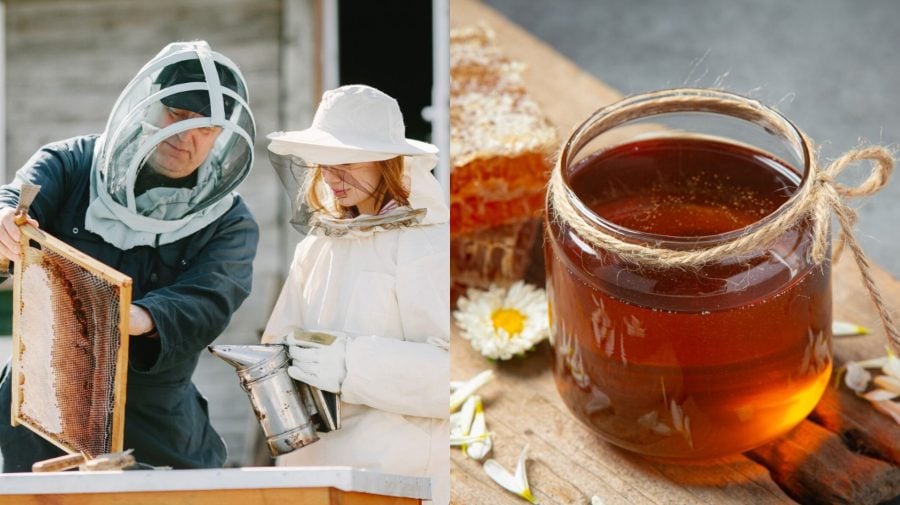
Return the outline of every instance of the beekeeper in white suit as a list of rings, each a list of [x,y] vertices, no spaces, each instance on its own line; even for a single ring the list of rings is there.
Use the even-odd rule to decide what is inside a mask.
[[[448,383],[449,379],[449,212],[441,187],[430,172],[437,162],[437,147],[407,138],[399,106],[393,98],[369,86],[352,85],[325,92],[310,128],[302,131],[271,133],[270,159],[294,199],[293,225],[308,235],[297,245],[290,272],[264,332],[263,342],[281,342],[295,329],[326,332],[337,337],[330,346],[291,345],[292,363],[289,373],[297,380],[342,395],[342,429],[320,435],[321,440],[278,459],[278,465],[348,465],[380,472],[431,477],[434,504],[449,503]]]

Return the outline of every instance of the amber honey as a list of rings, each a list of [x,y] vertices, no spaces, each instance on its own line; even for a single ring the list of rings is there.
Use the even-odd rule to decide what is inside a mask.
[[[814,407],[828,382],[832,366],[830,271],[829,264],[812,265],[807,257],[811,244],[810,230],[801,224],[755,254],[694,268],[653,268],[637,266],[588,245],[548,207],[546,258],[554,356],[553,369],[560,394],[571,410],[609,442],[642,454],[665,459],[706,459],[742,452],[777,437],[801,421]],[[719,243],[771,217],[794,194],[802,177],[798,170],[777,158],[747,145],[712,138],[667,136],[621,144],[586,157],[568,167],[564,176],[574,195],[607,231],[625,240],[679,249]]]

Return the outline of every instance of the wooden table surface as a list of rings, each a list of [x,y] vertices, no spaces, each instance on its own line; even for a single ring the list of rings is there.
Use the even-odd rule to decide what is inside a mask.
[[[490,362],[474,351],[454,330],[451,355],[451,378],[459,381],[486,369],[493,369],[497,377],[482,389],[487,424],[494,437],[492,457],[512,471],[523,445],[529,444],[528,475],[532,490],[539,504],[587,504],[595,494],[606,504],[658,504],[797,503],[778,484],[784,477],[744,455],[722,460],[708,466],[680,466],[648,461],[603,442],[572,416],[557,394],[550,370],[551,350],[546,342],[526,358],[503,362]],[[496,32],[498,44],[507,55],[526,64],[525,81],[530,93],[558,129],[561,138],[596,109],[619,99],[621,94],[581,70],[565,58],[488,7],[474,0],[451,0],[451,22],[453,27],[469,26],[483,22]],[[885,337],[876,313],[862,285],[855,264],[847,254],[833,268],[834,317],[873,328],[873,335],[834,339],[835,363],[884,355]],[[490,480],[477,462],[467,458],[458,450],[451,451],[452,503],[493,505],[525,502],[504,490]],[[900,432],[885,415],[867,413],[868,405],[861,401],[852,408],[865,414],[866,423],[874,422],[883,432],[880,440],[894,459],[887,462],[846,452],[848,458],[860,459],[879,467],[892,489],[900,489]],[[821,421],[805,421],[801,429],[766,447],[773,454],[789,444],[803,444],[801,435],[823,431],[840,445],[842,438],[820,428]],[[894,313],[900,315],[900,282],[876,267],[875,276]],[[758,461],[768,458],[764,450],[753,457]],[[831,463],[841,469],[842,460]],[[843,438],[851,437],[847,427]]]
[[[414,505],[431,496],[429,478],[387,474],[344,467],[267,467],[261,468],[199,469],[191,470],[139,470],[84,472],[16,473],[0,475],[0,505],[73,505],[106,504],[161,505],[180,504],[205,505],[253,505],[278,504],[333,505]]]

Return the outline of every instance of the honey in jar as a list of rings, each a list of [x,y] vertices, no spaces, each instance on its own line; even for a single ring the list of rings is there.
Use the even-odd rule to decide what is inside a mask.
[[[696,268],[641,266],[589,244],[548,205],[546,257],[554,374],[560,395],[575,415],[609,442],[638,453],[661,459],[692,460],[714,458],[748,450],[786,433],[812,410],[828,383],[832,366],[830,264],[813,264],[809,258],[812,236],[808,222],[794,227],[754,253],[705,264]],[[567,158],[565,149],[560,161],[569,196],[592,222],[625,241],[677,249],[689,249],[721,243],[773,219],[795,193],[804,174],[802,152],[793,164],[767,150],[730,136],[714,135],[716,127],[698,133],[654,117],[632,141],[627,135],[598,149]],[[699,124],[696,114],[691,114],[691,125]],[[791,145],[782,138],[774,144]]]

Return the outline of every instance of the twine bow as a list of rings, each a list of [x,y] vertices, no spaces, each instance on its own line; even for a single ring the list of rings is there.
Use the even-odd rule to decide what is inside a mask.
[[[900,332],[886,303],[871,274],[871,263],[853,233],[853,227],[857,219],[857,211],[845,203],[844,198],[871,196],[885,186],[893,170],[894,162],[892,155],[887,149],[879,146],[871,146],[847,152],[816,175],[817,197],[814,197],[814,208],[812,213],[814,224],[813,260],[817,262],[824,258],[827,246],[828,231],[830,224],[830,214],[833,209],[841,228],[833,254],[833,260],[838,260],[845,246],[851,250],[857,263],[864,284],[881,318],[890,345],[895,354],[900,354]],[[859,161],[872,160],[872,168],[867,179],[857,186],[847,186],[836,181],[836,177],[847,167]],[[811,160],[811,166],[815,166],[815,160]]]
[[[880,316],[891,347],[900,356],[900,332],[871,274],[871,264],[852,232],[857,216],[856,211],[845,203],[845,198],[871,196],[885,185],[893,169],[894,161],[890,152],[881,146],[872,146],[849,151],[822,170],[817,165],[810,140],[803,135],[810,157],[809,173],[793,198],[787,201],[772,220],[754,230],[717,245],[700,249],[680,250],[659,247],[655,245],[627,242],[600,229],[587,220],[570,199],[571,190],[564,184],[560,160],[555,166],[549,182],[549,197],[557,218],[574,230],[581,238],[596,247],[614,253],[626,261],[642,266],[668,268],[695,268],[731,257],[749,255],[774,243],[781,235],[807,218],[811,218],[813,230],[812,260],[818,264],[826,258],[832,210],[837,217],[841,227],[832,258],[837,259],[846,245],[852,251],[866,288]],[[858,161],[872,161],[872,169],[867,179],[857,186],[847,186],[836,181],[836,177],[849,166]]]

